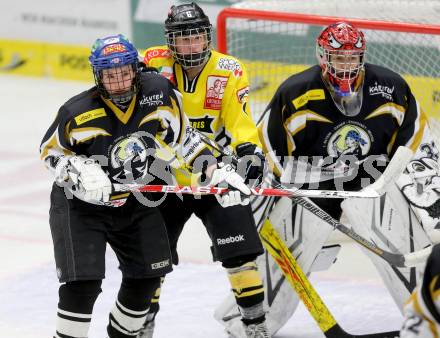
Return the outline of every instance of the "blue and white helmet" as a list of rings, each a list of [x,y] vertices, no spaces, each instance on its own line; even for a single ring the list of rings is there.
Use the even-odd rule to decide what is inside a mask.
[[[92,46],[91,53],[89,57],[89,61],[93,71],[96,85],[99,92],[104,98],[110,99],[116,103],[123,103],[128,102],[139,89],[139,72],[138,65],[139,59],[138,52],[134,45],[123,35],[119,34],[120,35],[110,36],[103,38],[98,38]],[[117,95],[108,93],[103,84],[102,79],[102,70],[107,69],[120,67],[130,65],[134,71],[133,83],[130,90],[122,94],[118,93]]]

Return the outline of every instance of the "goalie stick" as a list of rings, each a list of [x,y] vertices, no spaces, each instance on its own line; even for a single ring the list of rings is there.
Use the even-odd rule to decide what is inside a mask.
[[[394,331],[384,332],[369,334],[354,335],[347,332],[339,325],[317,292],[314,288],[301,268],[272,225],[269,219],[267,218],[259,232],[263,243],[266,249],[276,262],[286,279],[291,285],[301,300],[324,334],[328,338],[395,338],[399,337],[399,331]]]
[[[374,253],[386,261],[391,265],[398,267],[412,267],[416,265],[424,263],[431,252],[432,248],[431,246],[415,252],[406,254],[394,253],[382,249],[375,244],[361,236],[349,227],[339,222],[311,201],[306,198],[296,197],[290,197],[293,202],[302,206],[323,220],[327,223],[370,251]],[[384,193],[389,185],[393,183],[395,178],[403,172],[406,166],[413,156],[412,151],[408,148],[402,146],[397,149],[392,160],[388,165],[384,172],[377,181],[362,191],[371,190],[375,191],[380,195]],[[237,156],[202,133],[195,129],[193,129],[200,137],[202,141],[223,155],[230,156],[236,164],[238,161]],[[282,185],[277,182],[277,187]]]

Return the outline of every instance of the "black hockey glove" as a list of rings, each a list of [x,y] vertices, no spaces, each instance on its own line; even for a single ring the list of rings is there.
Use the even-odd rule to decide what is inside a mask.
[[[237,172],[244,177],[247,184],[253,183],[251,184],[254,186],[261,184],[264,172],[265,164],[265,159],[264,155],[261,150],[255,144],[248,142],[236,145],[236,152],[239,158],[239,162]]]

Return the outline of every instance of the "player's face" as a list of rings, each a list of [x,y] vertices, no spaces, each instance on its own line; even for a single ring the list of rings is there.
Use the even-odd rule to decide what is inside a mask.
[[[349,54],[336,54],[330,55],[330,61],[332,68],[336,71],[336,75],[340,78],[347,78],[352,74],[350,74],[353,70],[358,69],[361,60],[358,54],[347,53]]]
[[[176,48],[177,53],[180,53],[185,55],[187,54],[200,53],[204,51],[207,47],[207,43],[206,34],[195,34],[197,35],[180,36],[175,38]]]
[[[119,67],[111,68],[102,70],[102,82],[105,88],[110,95],[126,93],[131,87],[133,83],[134,75],[134,71],[130,65],[126,65]]]

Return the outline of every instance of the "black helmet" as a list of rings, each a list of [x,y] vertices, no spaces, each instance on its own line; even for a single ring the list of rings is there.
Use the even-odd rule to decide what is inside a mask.
[[[169,49],[171,50],[176,61],[184,67],[189,68],[198,66],[203,64],[209,59],[211,44],[211,36],[212,26],[208,18],[200,7],[194,3],[171,6],[165,23],[165,33]],[[190,38],[196,36],[204,36],[204,40],[198,46],[193,44],[193,48],[185,52],[177,51],[178,45],[188,45],[189,42],[182,42],[177,38],[181,37]]]

